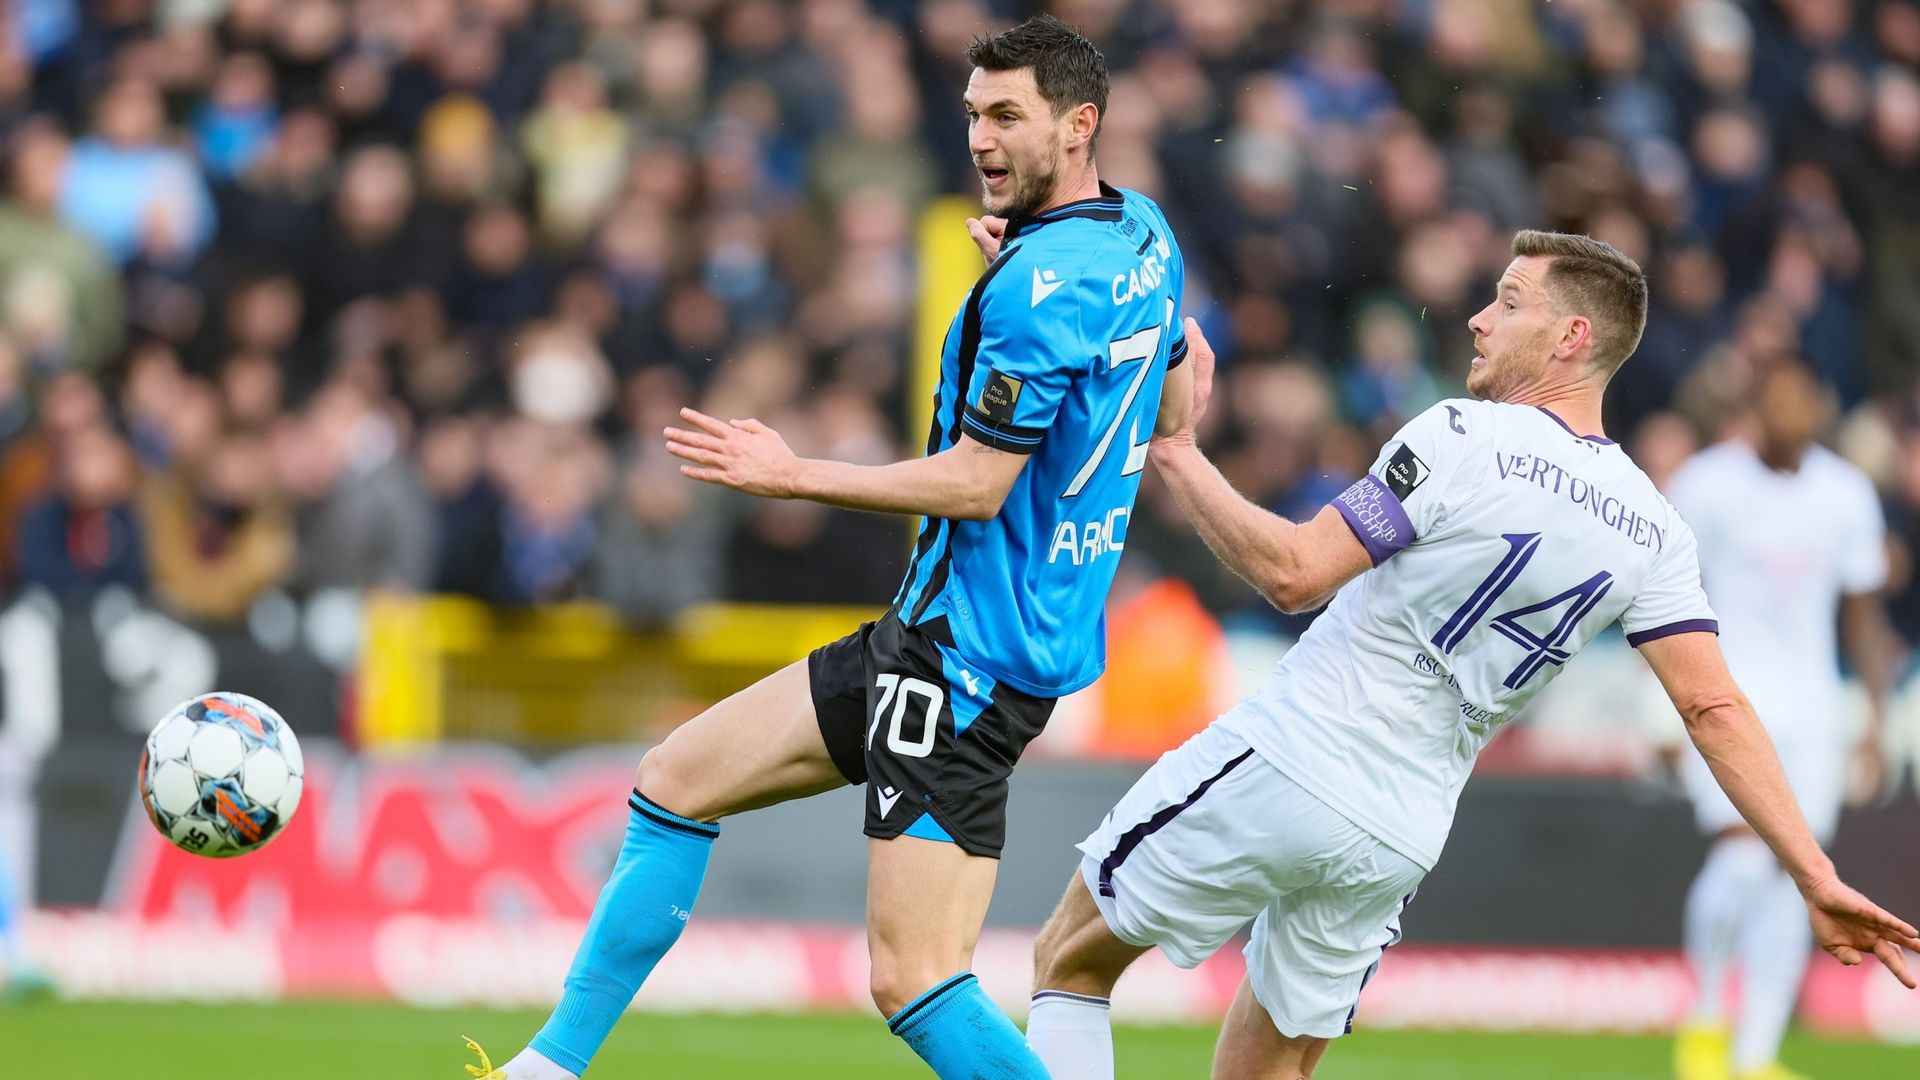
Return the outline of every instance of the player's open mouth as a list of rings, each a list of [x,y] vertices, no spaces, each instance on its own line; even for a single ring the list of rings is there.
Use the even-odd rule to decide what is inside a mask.
[[[990,187],[997,187],[1006,180],[1009,174],[1007,169],[995,167],[982,167],[978,170],[985,184]]]
[[[1475,355],[1472,360],[1470,366],[1473,369],[1477,369],[1486,363],[1486,358],[1482,355]]]

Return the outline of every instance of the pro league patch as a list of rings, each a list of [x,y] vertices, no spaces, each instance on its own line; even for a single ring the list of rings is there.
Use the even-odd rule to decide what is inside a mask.
[[[1395,497],[1403,502],[1430,476],[1430,468],[1412,451],[1411,446],[1403,443],[1388,462],[1384,470],[1386,485]]]
[[[980,394],[976,407],[987,419],[995,423],[1010,424],[1013,420],[1018,399],[1023,388],[1023,381],[1010,375],[988,369],[986,383]]]

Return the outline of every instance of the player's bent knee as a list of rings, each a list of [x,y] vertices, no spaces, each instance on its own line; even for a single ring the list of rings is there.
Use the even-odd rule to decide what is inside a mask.
[[[870,995],[881,1016],[892,1018],[921,996],[954,975],[956,971],[936,971],[929,965],[909,962],[885,960],[876,957],[870,970]]]
[[[1108,996],[1124,971],[1145,950],[1122,941],[1112,933],[1096,909],[1089,913],[1073,911],[1063,906],[1049,921],[1035,941],[1035,990],[1050,989],[1094,996]]]
[[[1035,949],[1035,990],[1048,989],[1106,997],[1126,964],[1103,964],[1093,950],[1083,947],[1086,943],[1071,937],[1037,941]]]
[[[696,820],[712,820],[723,814],[723,808],[707,805],[712,801],[703,791],[698,777],[682,763],[673,749],[671,735],[667,741],[648,750],[642,759],[636,774],[636,789],[646,798],[675,814]]]

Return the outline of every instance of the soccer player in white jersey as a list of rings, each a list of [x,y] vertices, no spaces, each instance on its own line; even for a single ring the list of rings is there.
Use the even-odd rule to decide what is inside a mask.
[[[1384,448],[1369,474],[1308,522],[1290,523],[1241,498],[1196,447],[1190,425],[1152,444],[1153,463],[1214,553],[1283,610],[1304,611],[1333,600],[1258,691],[1150,769],[1084,843],[1082,866],[1036,945],[1036,991],[1028,1038],[1055,1080],[1113,1077],[1106,999],[1123,970],[1151,946],[1193,967],[1252,919],[1246,971],[1216,1048],[1213,1076],[1238,1080],[1309,1077],[1330,1039],[1348,1029],[1362,985],[1398,932],[1398,916],[1440,854],[1461,788],[1479,751],[1600,629],[1617,620],[1659,677],[1718,782],[1799,887],[1821,946],[1848,965],[1871,953],[1912,988],[1901,946],[1920,948],[1916,931],[1841,882],[1802,818],[1765,731],[1726,669],[1699,576],[1692,532],[1600,426],[1602,388],[1638,344],[1648,296],[1640,267],[1608,246],[1582,236],[1522,231],[1493,301],[1469,322],[1480,350],[1466,384],[1476,399],[1447,400],[1414,419]],[[1190,324],[1196,420],[1211,393],[1211,350]]]
[[[1719,613],[1727,664],[1769,732],[1814,837],[1827,845],[1838,823],[1852,732],[1844,717],[1835,628],[1843,622],[1853,668],[1868,690],[1870,721],[1856,747],[1871,779],[1877,779],[1879,738],[1896,649],[1876,595],[1885,580],[1884,523],[1872,484],[1863,473],[1814,441],[1827,418],[1826,398],[1809,371],[1797,362],[1783,362],[1761,375],[1752,402],[1753,437],[1728,440],[1699,453],[1674,474],[1666,492],[1696,536],[1704,584]],[[1797,1080],[1776,1058],[1811,953],[1804,907],[1794,882],[1716,784],[1703,757],[1689,752],[1682,770],[1700,827],[1713,844],[1687,899],[1684,940],[1700,986],[1688,1021],[1675,1045],[1675,1073],[1682,1080]],[[1725,976],[1736,954],[1743,974],[1740,1010],[1731,1034],[1724,1000]]]

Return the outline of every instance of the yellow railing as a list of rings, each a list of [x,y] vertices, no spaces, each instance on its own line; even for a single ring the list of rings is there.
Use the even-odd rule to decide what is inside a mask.
[[[585,602],[520,609],[497,609],[464,597],[376,597],[367,603],[358,684],[358,731],[367,746],[394,751],[447,739],[482,739],[521,743],[563,743],[657,739],[710,704],[880,615],[878,608],[716,605],[694,609],[667,631],[637,632],[624,627],[610,609]]]
[[[907,440],[911,446],[923,440],[930,424],[939,377],[942,346],[952,321],[985,267],[982,257],[965,230],[965,218],[981,212],[977,200],[953,196],[932,201],[921,214],[918,230],[917,264],[919,279],[911,400],[912,412]]]

